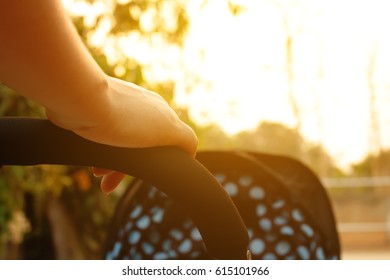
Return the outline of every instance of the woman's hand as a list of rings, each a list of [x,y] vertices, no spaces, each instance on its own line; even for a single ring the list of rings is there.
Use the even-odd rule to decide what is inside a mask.
[[[105,108],[95,108],[98,115],[100,110],[108,112],[102,121],[96,125],[89,127],[74,128],[74,132],[87,139],[97,142],[115,146],[137,148],[159,146],[167,146],[172,145],[180,147],[193,156],[196,154],[197,140],[196,136],[191,128],[179,119],[175,112],[161,96],[153,92],[147,90],[132,83],[127,82],[111,77],[107,77],[108,83],[107,96],[108,103]]]
[[[70,130],[87,139],[103,144],[135,148],[171,145],[179,146],[194,157],[196,151],[197,139],[192,129],[182,122],[165,101],[158,95],[133,84],[106,76],[85,47],[74,26],[63,7],[61,0],[20,0],[18,1],[0,1],[0,80],[21,94],[45,107],[47,116],[51,121],[62,128]],[[103,175],[102,189],[107,192],[113,190],[123,175],[101,170],[97,174]]]
[[[92,170],[94,176],[98,177],[102,177],[101,184],[101,190],[106,194],[108,194],[112,192],[120,183],[125,176],[125,174],[118,172],[110,170],[93,167]]]
[[[178,146],[184,150],[192,156],[195,156],[198,141],[196,136],[192,129],[180,120],[178,116],[162,97],[155,93],[144,89],[131,83],[110,77],[107,77],[108,81],[108,91],[107,91],[109,103],[107,107],[109,113],[100,124],[90,127],[86,127],[72,130],[77,134],[85,138],[95,142],[121,147],[138,148],[158,146]],[[97,168],[93,168],[94,176],[103,176],[101,186],[103,192],[108,193],[114,190],[124,177],[124,174],[108,170]],[[54,119],[54,123],[61,123]]]

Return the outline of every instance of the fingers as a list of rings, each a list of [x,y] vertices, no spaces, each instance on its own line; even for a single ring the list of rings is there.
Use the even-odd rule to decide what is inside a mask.
[[[94,175],[94,176],[99,177],[103,176],[109,173],[111,173],[114,171],[110,170],[101,168],[93,167],[92,166],[92,171]]]
[[[112,192],[120,183],[124,178],[126,175],[122,173],[110,170],[99,168],[94,167],[92,168],[93,174],[97,177],[102,177],[101,184],[101,190],[106,194],[108,194]]]
[[[125,176],[125,174],[117,172],[113,172],[103,176],[101,183],[101,189],[104,193],[108,194],[112,192],[119,184]]]
[[[193,157],[197,156],[196,155],[197,148],[198,144],[198,139],[192,128],[185,123],[181,121],[180,120],[181,123],[180,128],[174,136],[174,140],[172,140],[172,143],[174,143]]]
[[[192,129],[193,128],[189,127],[186,123],[186,125],[188,128],[189,132],[188,132],[190,136],[189,138],[188,145],[188,150],[191,156],[194,157],[196,156],[196,154],[198,143],[198,139],[195,133]]]

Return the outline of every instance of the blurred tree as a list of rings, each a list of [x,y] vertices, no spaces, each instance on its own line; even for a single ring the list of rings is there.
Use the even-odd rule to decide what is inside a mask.
[[[278,123],[263,123],[258,127],[257,134],[259,138],[261,134],[261,140],[258,141],[259,150],[264,152],[280,154],[294,158],[301,161],[306,164],[321,177],[331,176],[335,176],[339,177],[342,173],[321,145],[308,142],[297,130],[296,128],[290,128]]]
[[[300,159],[312,168],[315,173],[321,178],[329,177],[332,178],[336,178],[345,176],[344,172],[339,168],[337,164],[334,160],[327,152],[322,145],[316,144],[308,144],[307,155],[304,159],[302,158]]]
[[[233,138],[228,136],[219,126],[215,125],[207,125],[209,126],[201,127],[196,129],[197,135],[199,139],[199,150],[230,150],[234,149]]]
[[[358,177],[361,176],[367,177],[384,176],[390,176],[390,150],[382,149],[380,153],[366,155],[368,156],[358,163],[352,165],[352,169],[351,174]],[[375,169],[371,168],[375,165]]]
[[[225,133],[216,125],[211,125],[196,128],[197,134],[199,138],[199,150],[236,150],[251,151],[282,155],[291,157],[301,161],[308,165],[318,175],[322,177],[338,177],[343,176],[343,172],[339,169],[333,160],[321,145],[310,143],[302,137],[296,129],[287,127],[281,123],[261,122],[255,130],[242,132],[234,136],[230,136]],[[305,156],[301,156],[304,152]]]

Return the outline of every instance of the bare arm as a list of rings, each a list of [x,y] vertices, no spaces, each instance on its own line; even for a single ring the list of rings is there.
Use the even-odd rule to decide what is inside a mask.
[[[0,0],[0,80],[27,97],[45,106],[48,112],[55,119],[61,119],[62,125],[69,129],[95,125],[101,122],[107,114],[107,106],[108,102],[106,77],[87,51],[62,6],[60,0],[20,0],[14,1]]]

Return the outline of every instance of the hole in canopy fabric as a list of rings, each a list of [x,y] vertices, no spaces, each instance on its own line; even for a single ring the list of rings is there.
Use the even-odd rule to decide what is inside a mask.
[[[224,186],[239,210],[247,226],[250,239],[249,247],[254,259],[335,259],[339,258],[326,249],[326,245],[321,234],[302,208],[294,202],[276,192],[272,187],[258,181],[255,175],[248,174],[239,175],[234,172],[225,172],[221,170],[215,174],[218,181]],[[127,207],[127,214],[120,227],[114,244],[106,254],[106,259],[210,259],[203,244],[201,235],[191,219],[187,217],[179,207],[163,193],[152,186],[143,183]]]

